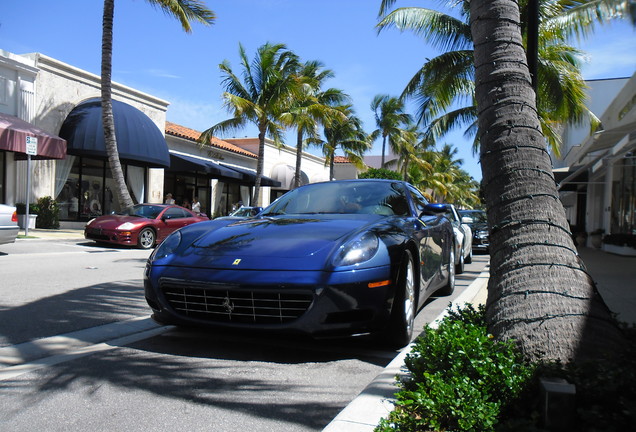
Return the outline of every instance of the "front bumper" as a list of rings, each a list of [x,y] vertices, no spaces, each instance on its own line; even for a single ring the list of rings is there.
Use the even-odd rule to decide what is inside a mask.
[[[392,279],[390,266],[367,269],[336,272],[314,271],[268,271],[195,269],[147,265],[144,282],[146,300],[153,311],[153,318],[160,323],[199,327],[262,330],[276,332],[308,334],[315,337],[341,336],[378,331],[385,327],[389,319],[394,290],[392,283],[370,289],[369,283]]]
[[[477,236],[473,236],[473,240],[472,245],[473,250],[487,251],[489,247],[489,239],[488,235],[482,235],[484,234]]]
[[[137,244],[137,233],[132,231],[109,230],[89,228],[87,227],[84,232],[84,237],[89,240],[133,246]]]

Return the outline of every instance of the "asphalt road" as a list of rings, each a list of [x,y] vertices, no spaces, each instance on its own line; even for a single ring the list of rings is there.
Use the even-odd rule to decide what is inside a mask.
[[[272,338],[234,333],[186,332],[152,323],[143,296],[141,277],[148,251],[123,248],[106,248],[82,241],[19,240],[16,244],[0,246],[0,431],[124,430],[129,431],[318,431],[325,427],[395,356],[396,352],[379,348],[369,337],[318,342],[301,338]],[[429,302],[417,317],[416,328],[421,328],[446,308],[452,297],[443,297]],[[488,256],[476,256],[474,261],[458,279],[457,295],[482,271]],[[138,330],[117,332],[129,325],[139,325]]]

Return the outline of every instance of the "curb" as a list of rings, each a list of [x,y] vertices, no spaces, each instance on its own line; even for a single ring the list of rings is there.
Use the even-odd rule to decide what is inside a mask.
[[[397,356],[380,372],[366,388],[337,415],[323,430],[323,432],[372,432],[379,423],[381,419],[386,417],[393,410],[397,388],[395,384],[397,376],[404,374],[404,361],[407,354],[411,352],[413,344],[409,344],[399,352]],[[486,290],[489,276],[489,264],[485,269],[452,303],[452,307],[461,306],[485,297],[481,295]],[[448,309],[447,307],[439,316],[428,325],[435,327],[440,320],[446,316]]]

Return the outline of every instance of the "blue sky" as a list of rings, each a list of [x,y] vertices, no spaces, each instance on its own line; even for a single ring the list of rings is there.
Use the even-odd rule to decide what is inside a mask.
[[[220,63],[226,59],[239,72],[238,45],[242,43],[251,59],[258,46],[268,42],[285,44],[304,60],[319,60],[336,75],[327,85],[341,89],[352,97],[358,115],[369,133],[375,128],[370,102],[376,94],[399,95],[407,82],[424,61],[438,53],[410,33],[385,31],[378,35],[375,28],[380,0],[208,0],[206,5],[217,14],[216,24],[208,27],[196,23],[191,34],[183,32],[178,22],[152,7],[144,0],[116,0],[114,35],[113,80],[169,101],[167,120],[201,131],[229,116],[222,107]],[[17,54],[39,52],[98,75],[100,67],[102,0],[3,0],[0,22],[0,48]],[[635,30],[627,23],[622,22],[600,27],[594,37],[579,45],[589,54],[583,71],[585,79],[599,79],[631,76],[636,70]],[[476,179],[481,179],[481,170],[468,141],[457,131],[438,144],[449,143],[457,147],[465,169]],[[398,0],[397,6],[436,7],[439,2],[419,0]],[[255,128],[249,128],[236,136],[256,136]],[[381,154],[379,141],[372,154]]]

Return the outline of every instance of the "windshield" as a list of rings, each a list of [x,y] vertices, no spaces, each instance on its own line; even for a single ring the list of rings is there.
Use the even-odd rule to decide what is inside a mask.
[[[259,212],[258,208],[250,207],[242,207],[229,214],[231,215],[229,216],[233,216],[248,217],[253,216]]]
[[[151,219],[155,219],[159,215],[164,208],[160,206],[138,204],[131,207],[125,209],[117,214],[131,216],[143,217]]]
[[[263,212],[262,216],[269,216],[281,214],[354,214],[358,213],[375,214],[388,216],[393,215],[409,215],[410,211],[404,188],[402,183],[381,181],[336,181],[330,182],[310,184],[293,190],[282,196]]]

